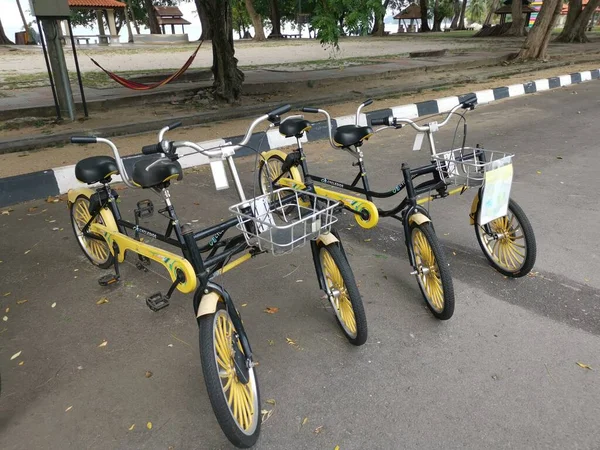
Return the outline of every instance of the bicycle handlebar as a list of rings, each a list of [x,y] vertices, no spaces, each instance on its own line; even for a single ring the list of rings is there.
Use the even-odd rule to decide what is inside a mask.
[[[71,143],[76,144],[90,144],[97,143],[97,138],[93,136],[72,136],[71,139]]]

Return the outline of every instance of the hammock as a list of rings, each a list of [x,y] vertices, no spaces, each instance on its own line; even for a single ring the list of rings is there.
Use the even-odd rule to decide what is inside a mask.
[[[156,83],[148,84],[141,83],[123,78],[103,68],[100,64],[90,57],[91,61],[111,78],[118,83],[127,88],[134,90],[150,90],[165,85],[174,81],[178,78],[190,67],[196,56],[203,42],[202,40],[197,48],[183,66],[183,67],[176,72],[165,79]]]

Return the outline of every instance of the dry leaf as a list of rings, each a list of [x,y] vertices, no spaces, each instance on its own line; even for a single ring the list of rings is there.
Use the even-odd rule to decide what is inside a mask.
[[[274,340],[270,340],[269,338],[268,342],[270,346],[272,346],[276,343],[275,342]]]
[[[153,373],[150,371],[146,371],[145,373],[145,377],[148,378],[152,377]]]
[[[16,302],[16,303],[20,305],[21,304],[23,304],[29,301],[26,299],[23,300],[20,300]]]
[[[296,345],[296,343],[291,339],[287,337],[286,338],[286,342],[287,340],[288,344],[292,345]]]
[[[241,307],[246,307],[247,305],[247,303],[243,303],[242,305],[241,303]]]
[[[23,253],[26,255],[29,253],[30,253],[31,250],[28,250]]]
[[[266,410],[262,409],[261,412],[262,418],[261,423],[265,423],[271,416],[273,414],[273,410]]]
[[[5,311],[5,313],[9,313],[10,309],[10,307],[7,307]]]
[[[28,208],[28,212],[33,212],[39,208],[36,206]]]
[[[147,425],[146,425],[149,430],[151,430],[153,425],[152,426],[152,422],[147,422]]]
[[[320,426],[316,427],[318,428],[315,428],[314,432],[315,434],[319,434],[322,430],[323,429],[323,425]]]
[[[265,401],[267,404],[276,405],[276,403],[275,399],[268,399]]]
[[[128,429],[128,431],[132,431],[135,427],[135,424],[132,424]]]
[[[455,257],[457,255],[457,253],[453,251],[454,252],[452,252]]]
[[[56,203],[60,201],[61,200],[57,197],[55,198],[51,196],[49,196],[46,200],[47,203]]]
[[[577,362],[576,364],[580,367],[584,369],[592,370],[592,368],[588,365],[583,363]]]
[[[339,445],[335,445],[337,446],[333,449],[336,450],[340,450],[340,449]]]
[[[13,356],[9,359],[12,360],[13,360],[17,358],[21,355],[22,351],[20,351],[12,355]]]
[[[20,366],[24,365],[24,361],[21,361],[17,364]]]
[[[8,210],[4,210],[0,213],[3,215],[10,215],[10,212],[14,210],[11,209],[6,209]]]
[[[308,417],[305,417],[302,422],[301,425],[302,426],[304,426],[308,421]]]
[[[53,308],[57,307],[56,306],[56,302],[55,302],[50,306]]]
[[[263,311],[266,313],[270,314],[274,314],[278,312],[279,310],[279,308],[277,307],[268,307]]]
[[[72,405],[68,407],[67,407],[65,411],[66,412],[70,411],[71,410],[73,406]]]
[[[7,292],[2,295],[5,297],[6,297],[12,294],[10,293],[12,292]]]
[[[3,316],[2,320],[6,322],[7,320],[8,322],[8,317],[7,316]]]
[[[168,347],[173,347],[173,344],[168,344]]]
[[[369,239],[364,239],[364,242],[370,242],[371,240],[371,238],[367,238]]]
[[[303,280],[301,279],[296,280],[297,283],[303,282]]]
[[[542,172],[538,170],[536,173],[539,174],[543,173]]]
[[[107,303],[109,303],[109,300],[105,297],[103,297],[96,302],[97,305],[101,305]]]
[[[97,346],[99,347],[106,347],[108,342],[105,340],[103,341],[102,342],[102,343]]]

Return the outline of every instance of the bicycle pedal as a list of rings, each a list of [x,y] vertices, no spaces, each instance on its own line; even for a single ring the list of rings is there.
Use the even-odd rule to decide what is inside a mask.
[[[151,295],[145,300],[147,305],[152,311],[156,312],[170,305],[169,300],[166,296],[164,296],[159,292]]]
[[[153,215],[154,211],[154,206],[151,200],[147,199],[146,200],[142,200],[137,202],[137,207],[135,211],[134,212],[137,217],[142,218],[149,217]]]
[[[109,274],[103,276],[98,279],[98,283],[102,286],[107,286],[118,282],[120,278],[113,274]]]

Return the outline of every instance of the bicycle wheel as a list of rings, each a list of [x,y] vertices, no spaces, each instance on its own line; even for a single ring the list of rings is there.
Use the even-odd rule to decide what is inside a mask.
[[[282,174],[281,168],[284,161],[279,155],[271,155],[267,161],[262,160],[260,164],[258,175],[260,184],[261,194],[266,194],[272,192],[274,189],[271,182]]]
[[[79,195],[76,199],[70,206],[70,215],[71,223],[79,245],[86,257],[95,265],[103,269],[107,269],[113,265],[114,258],[110,251],[108,243],[102,239],[95,239],[90,237],[84,236],[81,230],[88,223],[91,218],[89,210],[89,198],[84,195]],[[105,224],[101,215],[98,215],[94,221],[96,223]],[[112,214],[109,210],[102,213]]]
[[[419,224],[413,221],[410,225],[410,241],[415,257],[417,277],[418,284],[427,306],[435,317],[441,320],[448,320],[453,316],[455,303],[452,279],[448,262],[430,222]]]
[[[367,341],[367,323],[362,300],[350,266],[338,242],[327,245],[319,245],[319,257],[321,265],[321,269],[327,285],[328,296],[332,304],[337,321],[349,342],[358,347]]]
[[[524,276],[531,271],[535,263],[536,257],[536,243],[533,229],[525,213],[516,202],[510,198],[507,215],[494,220],[487,224],[481,225],[475,223],[474,227],[478,242],[484,254],[492,267],[504,275],[515,278]],[[476,219],[479,217],[479,209],[482,203],[479,202]]]
[[[219,300],[216,313],[202,316],[198,319],[199,327],[200,354],[203,374],[212,409],[223,432],[229,441],[234,445],[241,448],[247,448],[253,446],[258,438],[261,425],[259,391],[254,369],[246,367],[246,359],[237,336],[237,332],[223,302]]]

